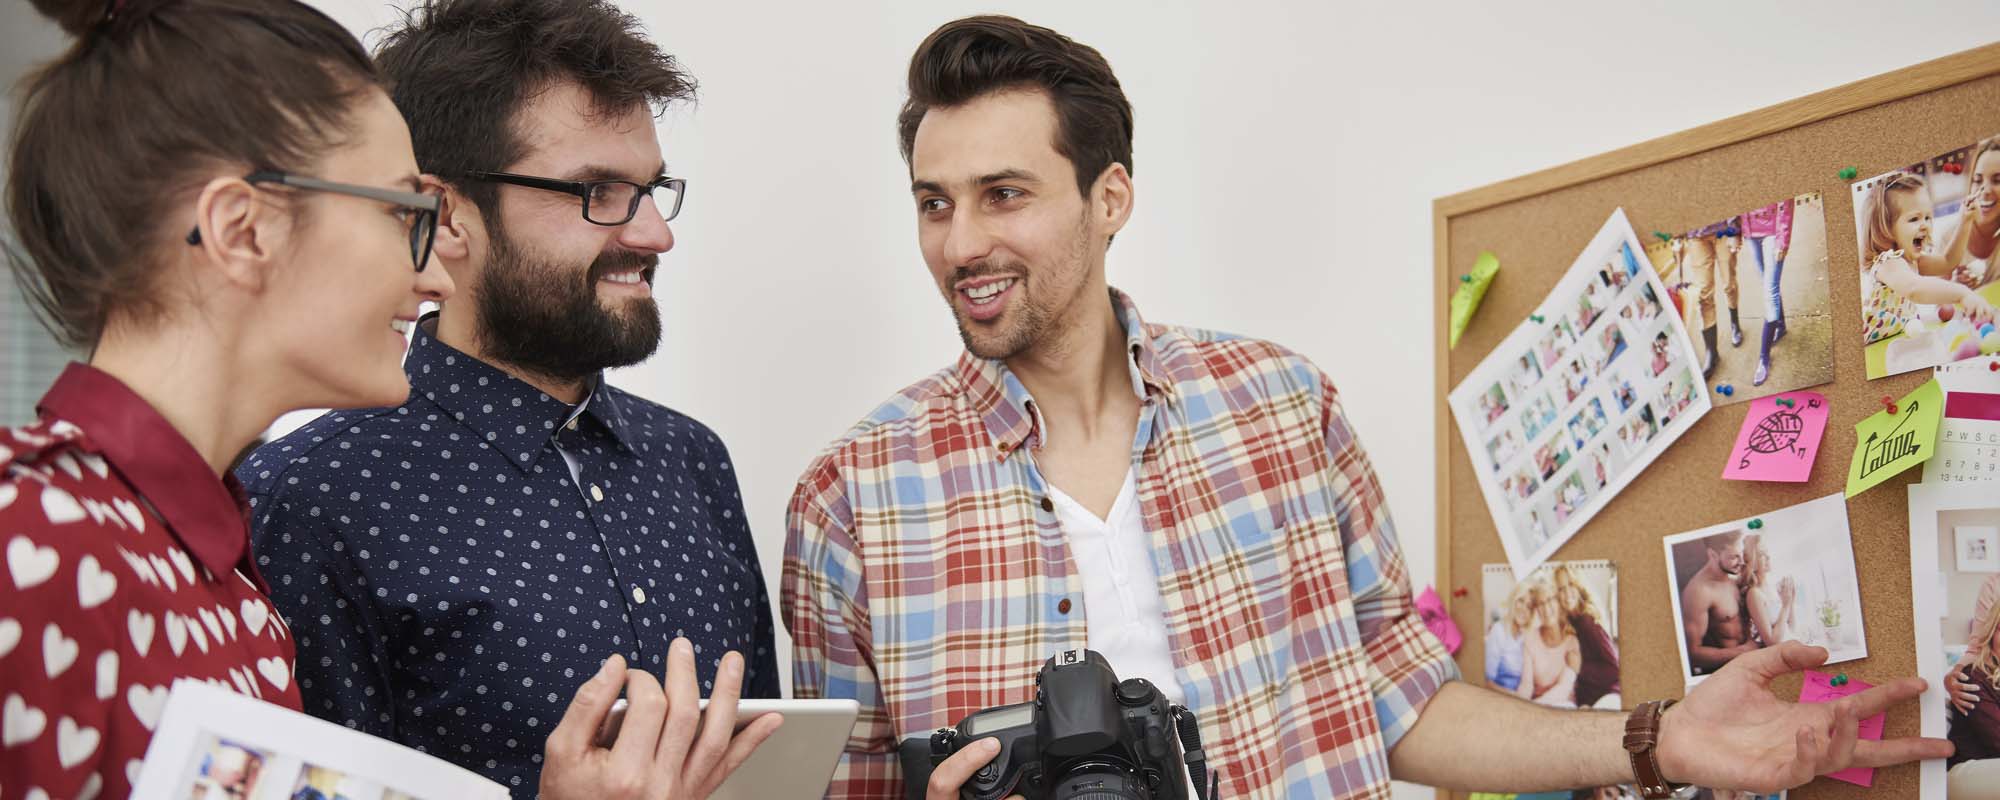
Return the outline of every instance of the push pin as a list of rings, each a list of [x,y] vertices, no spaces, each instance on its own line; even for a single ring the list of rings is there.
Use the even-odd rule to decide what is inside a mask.
[[[1989,371],[2000,372],[2000,360],[1997,360],[1989,362]]]
[[[1947,173],[1956,175],[1961,173],[1963,169],[1962,164],[1955,162],[1952,162],[1942,165],[1941,170]]]
[[[1469,595],[1469,590],[1464,587],[1460,587],[1453,590],[1452,595],[1456,598],[1461,598]]]
[[[1532,314],[1528,316],[1530,320],[1538,324],[1544,323],[1546,318],[1541,315]]]
[[[1836,687],[1844,686],[1849,682],[1849,678],[1844,673],[1840,673],[1833,677],[1830,683],[1831,686]]]
[[[1898,409],[1893,397],[1885,394],[1880,400],[1889,414],[1894,415],[1899,413]]]
[[[1753,530],[1759,530],[1764,526],[1760,518],[1755,518],[1750,520],[1747,524],[1748,529]]]
[[[1656,237],[1663,242],[1671,242],[1673,236],[1667,233],[1659,231],[1654,231],[1652,235]]]
[[[1460,276],[1460,281],[1463,283],[1471,283],[1473,279],[1470,274],[1465,274]]]
[[[1838,174],[1842,180],[1852,180],[1856,178],[1858,174],[1858,168],[1850,166],[1841,169]]]
[[[1718,384],[1715,389],[1716,392],[1726,397],[1733,396],[1734,390],[1732,385],[1728,384]]]
[[[1776,405],[1788,408],[1795,408],[1795,401],[1788,398],[1780,398],[1774,401],[1775,405]]]

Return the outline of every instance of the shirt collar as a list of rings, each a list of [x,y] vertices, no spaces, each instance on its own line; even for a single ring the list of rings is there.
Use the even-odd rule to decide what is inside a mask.
[[[967,351],[962,353],[957,366],[958,377],[967,398],[982,419],[1003,461],[1023,445],[1040,448],[1045,427],[1033,398],[1018,378],[1001,360],[981,358]],[[1126,362],[1134,393],[1143,399],[1156,394],[1170,394],[1172,385],[1164,361],[1152,334],[1130,297],[1114,288],[1109,291],[1109,300],[1126,335]]]
[[[262,590],[268,590],[250,562],[246,494],[233,474],[218,477],[190,442],[143,398],[114,376],[86,364],[70,363],[38,404],[38,413],[77,425],[85,434],[79,445],[102,456],[167,525],[170,534],[213,575],[221,576],[240,571]]]
[[[403,365],[414,393],[434,402],[508,458],[509,462],[524,472],[534,465],[566,423],[574,419],[579,426],[593,419],[610,433],[620,448],[630,452],[630,427],[615,395],[604,383],[601,372],[592,377],[579,415],[576,407],[563,402],[504,371],[438,340],[432,331],[438,312],[425,315],[415,327],[411,349]],[[488,409],[529,408],[526,414],[509,414],[514,421],[525,417],[537,424],[506,424]]]

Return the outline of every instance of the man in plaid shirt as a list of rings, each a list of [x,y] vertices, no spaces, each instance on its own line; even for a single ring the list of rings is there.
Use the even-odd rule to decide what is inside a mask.
[[[897,745],[983,709],[1031,700],[1037,671],[1054,652],[1088,647],[1104,653],[1121,677],[1145,677],[1197,714],[1226,797],[1388,797],[1391,777],[1471,790],[1534,791],[1632,782],[1634,766],[1622,744],[1626,715],[1548,709],[1460,682],[1451,658],[1420,622],[1381,490],[1328,377],[1304,357],[1269,342],[1145,322],[1133,301],[1105,284],[1105,251],[1133,208],[1131,108],[1101,55],[1055,32],[1000,16],[949,22],[918,47],[899,124],[925,260],[955,316],[967,351],[956,363],[901,391],[828,448],[806,471],[790,503],[781,611],[794,640],[795,694],[858,699],[863,710],[827,794],[831,797],[901,798]],[[1782,704],[1764,687],[1772,677],[1821,662],[1825,651],[1790,643],[1738,659],[1663,717],[1653,757],[1666,780],[1771,792],[1835,769],[1942,756],[1950,747],[1935,740],[1855,741],[1856,721],[1923,689],[1913,677],[1831,705]],[[927,792],[944,800],[997,752],[986,739],[938,766]]]

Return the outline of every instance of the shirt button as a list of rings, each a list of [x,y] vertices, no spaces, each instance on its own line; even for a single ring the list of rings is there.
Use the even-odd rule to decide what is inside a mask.
[[[593,484],[590,488],[591,497],[596,501],[601,502],[604,500],[604,494],[601,488]]]
[[[1062,598],[1057,605],[1057,609],[1060,614],[1068,615],[1072,607],[1071,601],[1067,598]]]
[[[565,428],[574,432],[577,428],[577,420],[574,417],[567,422]]]
[[[1053,502],[1049,497],[1045,496],[1041,500],[1040,506],[1044,512],[1053,512]]]
[[[634,587],[632,591],[632,599],[636,605],[643,605],[645,601],[645,593],[642,587]]]

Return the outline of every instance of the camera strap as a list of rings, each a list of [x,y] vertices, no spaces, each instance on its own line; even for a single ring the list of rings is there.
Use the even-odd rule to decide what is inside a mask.
[[[1218,800],[1219,782],[1219,771],[1211,773],[1207,766],[1205,753],[1202,747],[1196,717],[1191,711],[1179,704],[1170,706],[1184,753],[1184,758],[1192,785],[1200,796],[1196,800]]]

